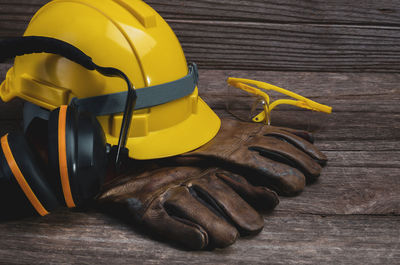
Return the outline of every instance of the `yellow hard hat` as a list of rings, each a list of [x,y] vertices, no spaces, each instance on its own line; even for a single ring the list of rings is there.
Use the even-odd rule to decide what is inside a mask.
[[[218,132],[220,125],[219,118],[198,95],[197,85],[197,70],[194,64],[188,66],[178,39],[165,21],[156,11],[140,0],[76,0],[72,1],[54,0],[41,8],[35,15],[28,26],[24,36],[41,36],[55,38],[72,44],[90,56],[96,64],[119,69],[127,75],[137,90],[138,100],[133,116],[126,146],[129,150],[129,156],[136,159],[149,159],[171,156],[194,150],[211,140]],[[0,88],[0,94],[3,101],[9,101],[16,96],[50,111],[74,100],[78,106],[90,111],[92,106],[105,132],[108,142],[115,145],[118,141],[122,120],[123,105],[117,100],[123,98],[126,87],[123,80],[116,78],[108,78],[94,71],[90,71],[79,65],[58,55],[41,53],[21,56],[17,57]]]

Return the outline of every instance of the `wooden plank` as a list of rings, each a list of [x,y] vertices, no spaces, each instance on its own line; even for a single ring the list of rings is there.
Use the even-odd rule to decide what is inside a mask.
[[[367,4],[356,1],[346,5],[343,1],[333,4],[320,4],[304,2],[300,4],[251,2],[236,1],[233,5],[244,5],[250,10],[256,10],[261,18],[252,19],[234,18],[224,20],[214,17],[206,19],[196,19],[195,12],[179,8],[175,9],[177,14],[191,14],[190,18],[185,19],[181,17],[168,20],[180,39],[187,57],[191,61],[196,61],[200,66],[210,69],[252,69],[298,71],[349,71],[398,72],[400,68],[398,64],[400,46],[398,45],[399,27],[397,8],[392,2],[386,0],[387,8],[371,1]],[[7,14],[0,17],[0,37],[21,35],[34,11],[38,8],[37,4],[46,1],[39,1],[25,9],[25,4],[11,4],[5,1],[1,6],[2,12]],[[297,14],[304,18],[313,19],[309,14],[311,12],[323,17],[324,12],[315,12],[323,10],[330,10],[327,15],[327,19],[311,23],[307,22],[295,21],[281,19],[271,21],[271,16],[261,10],[267,9],[274,13],[280,13],[269,5],[276,5]],[[190,0],[188,5],[176,0],[174,4],[162,4],[157,7],[169,9],[178,6],[191,8],[199,5],[205,14],[210,9],[227,14],[229,10],[219,9],[221,5],[228,7],[226,3],[218,3],[206,1],[197,2]],[[343,16],[335,23],[329,18],[341,12],[337,10],[342,10]],[[372,22],[352,20],[352,13],[361,20],[375,18]],[[253,12],[238,12],[249,15],[254,18]],[[350,17],[350,21],[346,20],[344,15]],[[291,16],[282,12],[283,17]],[[309,8],[311,4],[316,10]]]
[[[400,168],[400,147],[399,145],[400,135],[398,126],[394,128],[387,126],[372,126],[368,128],[363,126],[347,127],[342,127],[340,135],[337,130],[337,125],[334,124],[330,127],[326,126],[315,133],[316,140],[316,145],[327,154],[330,161],[330,166],[341,167],[393,167]],[[5,119],[0,121],[0,134],[3,135],[8,132],[17,131],[21,130],[21,120]],[[277,123],[277,125],[303,129],[308,127],[300,123],[291,122],[288,118],[284,119],[289,121],[286,123]],[[387,123],[394,122],[390,118]],[[293,116],[289,114],[287,117]]]
[[[256,79],[267,78],[284,87],[299,87],[302,94],[314,97],[325,103],[335,103],[336,112],[325,119],[324,126],[317,134],[317,146],[327,154],[330,160],[318,181],[308,186],[299,196],[291,198],[281,198],[281,203],[275,211],[265,215],[266,225],[261,234],[255,237],[239,239],[237,243],[227,249],[204,252],[191,252],[153,240],[139,229],[91,210],[85,213],[61,211],[42,218],[31,218],[0,223],[0,263],[11,264],[31,264],[39,261],[44,263],[115,264],[198,264],[199,262],[213,264],[266,264],[297,264],[302,263],[325,264],[372,264],[395,264],[400,257],[400,193],[400,180],[398,176],[400,165],[400,145],[398,98],[398,74],[286,73],[280,72],[233,72],[245,76],[249,75]],[[202,71],[201,91],[213,106],[220,106],[227,94],[218,90],[226,77],[232,73],[228,71]],[[22,102],[18,99],[11,104],[0,104],[0,131],[18,128]],[[273,114],[277,125],[303,126],[305,112],[284,109]],[[216,109],[221,116],[228,116],[222,107]],[[320,118],[313,122],[315,126],[324,121]],[[375,104],[376,99],[380,99],[383,105]],[[374,107],[368,108],[362,106],[370,104]],[[5,70],[0,71],[4,77]]]
[[[182,44],[188,59],[196,62],[202,67],[216,69],[236,69],[302,71],[372,71],[378,72],[399,71],[399,66],[395,64],[399,54],[399,46],[397,40],[399,31],[397,27],[355,26],[293,24],[282,24],[251,22],[216,22],[191,20],[187,21],[171,20],[171,25],[177,34]]]
[[[359,141],[386,140],[399,140],[400,134],[399,130],[400,126],[399,122],[400,118],[400,114],[371,113],[357,114],[351,112],[333,113],[325,118],[319,117],[319,119],[307,119],[308,116],[306,112],[293,111],[276,111],[273,115],[272,125],[307,130],[314,132],[318,141],[324,140],[337,141],[348,141],[352,140]],[[222,118],[234,118],[224,110],[217,110],[217,114]]]
[[[245,77],[258,80],[265,80],[269,82],[292,90],[323,103],[333,105],[334,113],[330,115],[317,115],[308,111],[299,111],[294,108],[280,108],[273,112],[273,124],[303,129],[320,130],[317,134],[318,140],[333,140],[337,141],[350,140],[360,141],[365,140],[399,140],[400,135],[399,131],[400,109],[400,91],[399,87],[400,79],[399,74],[331,73],[319,73],[301,72],[287,73],[283,72],[247,71],[221,71],[202,70],[200,74],[201,80],[199,87],[201,95],[212,108],[222,117],[232,116],[225,111],[225,103],[231,99],[235,101],[242,100],[235,92],[228,94],[225,81],[228,76]],[[13,119],[20,120],[22,115],[21,106],[21,101],[17,100],[8,104],[0,104],[0,120],[6,120],[8,124]],[[0,81],[4,78],[6,70],[10,67],[10,64],[0,64]],[[19,125],[19,120],[14,123]]]
[[[400,118],[400,114],[390,115],[392,114],[380,114],[368,113],[357,116],[352,113],[342,113],[339,115],[333,114],[325,122],[321,120],[314,120],[310,123],[297,112],[283,111],[276,111],[273,117],[273,125],[293,128],[298,129],[308,130],[315,133],[317,141],[369,141],[398,141],[400,137],[400,126],[398,122]],[[10,130],[16,130],[20,128],[21,120],[9,119],[2,114],[0,117],[0,132],[4,133]],[[222,118],[235,118],[223,110],[217,110],[217,114]],[[18,112],[12,115],[21,115],[20,109]]]
[[[397,39],[399,28],[353,27],[349,26],[345,29],[333,25],[294,25],[228,22],[180,21],[171,21],[171,25],[181,42],[188,60],[196,62],[199,66],[209,69],[240,69],[263,70],[304,71],[346,71],[351,72],[362,71],[385,72],[398,72],[400,67],[397,63],[400,49]],[[6,31],[0,34],[1,37],[22,35],[25,24],[12,23],[5,25]],[[21,29],[11,29],[7,27],[20,25]]]
[[[353,95],[355,96],[340,96],[329,98],[322,96],[306,96],[310,99],[330,106],[333,108],[333,113],[350,112],[356,115],[363,115],[370,112],[379,113],[393,113],[397,114],[400,113],[400,107],[398,103],[400,100],[400,95],[387,95],[359,96]],[[226,104],[230,104],[231,109],[245,108],[250,109],[250,105],[254,103],[254,99],[249,98],[248,95],[240,96],[239,93],[213,93],[215,92],[208,93],[200,92],[201,98],[206,101],[211,108],[218,110],[226,110]],[[275,116],[275,113],[281,111],[296,111],[300,112],[305,110],[296,107],[285,105],[281,105],[272,111],[272,115]],[[271,97],[271,102],[277,100],[275,99],[288,98],[281,95],[276,95],[273,93],[268,93]],[[316,114],[314,112],[309,116],[324,116],[328,118],[330,116]],[[299,90],[293,90],[297,92]]]
[[[336,150],[334,151],[326,151],[324,152],[328,157],[332,166],[343,168],[350,167],[359,167],[363,168],[374,167],[384,168],[388,167],[393,168],[397,168],[400,173],[400,150],[378,151],[374,150],[364,151],[348,151]],[[374,148],[373,144],[372,146],[373,150]],[[400,185],[398,188],[400,189]]]
[[[238,77],[252,79],[267,82],[285,88],[322,103],[328,103],[332,105],[334,112],[351,112],[400,113],[400,104],[398,104],[400,97],[400,75],[388,73],[330,73],[308,72],[289,72],[267,71],[219,70],[208,70],[200,69],[200,76],[199,91],[203,99],[214,109],[224,109],[227,101],[236,101],[241,102],[248,99],[240,97],[248,94],[242,94],[239,89],[235,88],[228,89],[226,82],[227,77]],[[12,66],[11,62],[6,64],[0,64],[0,81],[4,80],[7,70]],[[273,99],[279,98],[283,95],[276,95],[269,92]],[[278,109],[294,109],[282,106]]]
[[[253,1],[231,0],[212,1],[206,0],[172,0],[167,2],[158,0],[146,0],[144,1],[157,10],[161,15],[167,19],[184,19],[211,20],[245,21],[285,23],[357,24],[368,25],[400,25],[399,7],[395,1],[385,0],[378,2],[372,0],[364,1],[354,1],[350,2],[345,0],[326,1],[318,0],[312,2],[304,1],[298,1],[294,4],[293,2],[288,0],[280,1],[276,0],[272,1]],[[0,0],[0,14],[5,15],[18,14],[27,17],[26,20],[38,9],[50,0],[16,0],[12,1],[6,0]]]
[[[238,239],[237,243],[226,249],[211,251],[186,251],[152,240],[141,232],[101,214],[67,213],[54,214],[48,217],[16,222],[1,223],[0,262],[8,264],[30,264],[39,262],[63,264],[67,263],[92,264],[196,264],[200,263],[215,264],[266,264],[295,264],[301,263],[326,264],[359,264],[395,264],[400,256],[399,216],[325,216],[301,214],[293,215],[275,212],[265,217],[266,224],[262,233],[255,237]]]
[[[169,1],[153,0],[146,0],[147,3],[157,10],[165,17],[169,19],[223,20],[234,21],[244,21],[286,23],[354,24],[379,25],[400,25],[399,7],[396,1],[385,0],[377,2],[372,0],[364,1],[348,1],[344,0],[326,1],[319,0],[313,1],[296,1],[296,4],[289,0],[255,1],[229,0],[214,1],[204,0]]]
[[[228,90],[226,81],[228,77],[236,77],[257,80],[273,84],[277,86],[283,87],[307,97],[320,98],[328,98],[331,100],[353,100],[358,98],[363,99],[362,96],[379,97],[381,96],[396,97],[400,96],[400,75],[391,73],[344,73],[332,72],[328,73],[312,72],[294,72],[249,70],[222,70],[218,69],[208,70],[200,68],[199,75],[199,92],[205,95],[210,94],[212,97],[216,95],[228,95]],[[233,89],[229,91],[229,95],[238,95],[238,89]],[[386,102],[379,102],[383,104]]]
[[[229,96],[229,100],[241,102],[247,99],[241,98],[242,94],[239,89],[233,88],[229,90],[225,81],[229,76],[246,78],[268,82],[288,89],[322,103],[326,103],[329,97],[329,102],[333,107],[334,112],[353,112],[400,113],[400,106],[398,103],[400,99],[400,76],[396,74],[376,73],[372,74],[368,73],[329,73],[307,72],[292,72],[260,71],[234,71],[212,70],[200,70],[200,80],[199,89],[201,95],[212,108],[219,109],[224,109]],[[0,80],[4,80],[6,72],[13,64],[0,64]],[[272,99],[280,98],[282,96],[271,93]],[[289,109],[282,106],[278,109]]]
[[[334,166],[335,161],[331,159],[328,167],[324,168],[318,182],[308,186],[299,196],[289,198],[287,197],[280,197],[280,203],[276,210],[289,213],[303,213],[308,214],[331,215],[368,214],[373,215],[400,215],[400,177],[399,179],[400,163],[397,161],[392,163],[397,168],[389,168],[375,167],[367,165],[363,167],[354,167]]]
[[[395,1],[385,0],[378,2],[372,0],[366,1],[353,1],[337,0],[328,2],[320,0],[313,1],[312,3],[307,1],[299,1],[295,4],[288,0],[280,1],[276,0],[272,1],[258,1],[224,0],[218,1],[200,0],[196,1],[190,0],[172,0],[167,2],[158,0],[146,0],[144,1],[158,11],[165,19],[180,19],[245,21],[285,23],[357,24],[368,25],[400,25],[399,7]],[[5,16],[14,14],[18,15],[25,16],[24,20],[28,20],[42,5],[46,4],[50,0],[16,0],[12,1],[6,0],[0,0],[0,13]],[[4,20],[9,18],[3,16]]]
[[[391,73],[351,73],[325,72],[321,73],[317,72],[288,72],[278,71],[246,70],[222,70],[216,69],[210,70],[199,68],[199,85],[200,93],[206,94],[213,93],[210,95],[226,95],[228,91],[226,81],[227,77],[237,77],[257,80],[270,83],[293,91],[308,97],[329,97],[332,99],[343,99],[364,96],[383,96],[388,95],[391,97],[400,95],[400,89],[399,85],[400,79],[400,75]],[[7,63],[0,63],[0,80],[4,80],[7,72],[12,66],[13,62]],[[236,88],[229,92],[235,92]]]
[[[372,151],[370,152],[378,151],[376,152],[383,151],[400,151],[400,141],[392,140],[379,140],[363,141],[351,140],[345,141],[347,140],[337,141],[323,141],[319,140],[315,143],[322,151]]]

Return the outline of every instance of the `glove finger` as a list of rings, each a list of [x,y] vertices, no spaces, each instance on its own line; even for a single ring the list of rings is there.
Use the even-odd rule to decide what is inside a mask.
[[[258,151],[262,155],[276,161],[287,164],[300,170],[306,177],[308,181],[314,180],[319,176],[322,169],[321,166],[310,157],[303,152],[292,145],[284,141],[277,139],[273,137],[255,137],[249,146],[249,150]]]
[[[142,217],[142,221],[145,226],[147,226],[152,233],[180,244],[191,249],[199,250],[207,247],[209,243],[208,233],[199,225],[186,219],[171,215],[165,210],[160,200],[161,199],[155,199],[150,205]]]
[[[214,248],[224,248],[234,243],[239,235],[237,230],[230,224],[227,221],[208,205],[204,204],[192,196],[188,187],[180,186],[170,191],[168,197],[164,203],[164,207],[171,217],[172,216],[187,220],[200,226],[207,232],[209,241],[209,247]]]
[[[192,181],[190,185],[194,190],[195,194],[191,193],[198,199],[201,200],[210,205],[223,217],[237,228],[241,235],[249,235],[256,234],[261,231],[264,225],[264,220],[257,212],[225,183],[216,177],[215,174],[209,174]]]
[[[174,216],[170,216],[164,208],[160,199],[160,197],[155,199],[145,208],[143,202],[136,198],[132,197],[127,197],[125,198],[118,198],[118,200],[114,200],[114,198],[105,198],[98,201],[97,207],[104,212],[120,220],[126,221],[128,223],[137,227],[141,225],[146,228],[146,232],[155,236],[158,238],[167,239],[175,243],[177,243],[188,248],[198,250],[206,248],[208,245],[208,236],[206,231],[200,226],[192,222]]]
[[[227,172],[217,172],[216,176],[222,180],[227,184],[248,203],[257,209],[264,210],[270,210],[275,208],[279,203],[279,199],[277,193],[265,187],[251,185],[245,178],[239,175],[233,173]]]
[[[301,137],[292,133],[282,130],[271,129],[266,132],[265,136],[269,136],[277,138],[287,142],[293,145],[311,157],[321,165],[325,165],[328,159],[327,158],[323,153],[316,148],[313,144]]]
[[[223,165],[228,171],[233,172],[245,177],[252,185],[259,186],[263,186],[278,192],[278,194],[290,196],[298,194],[304,189],[306,181],[304,175],[298,170],[286,164],[275,161],[263,156],[261,156],[256,152],[249,151],[247,146],[243,146],[229,157],[232,161]]]
[[[291,134],[295,135],[307,141],[312,144],[314,143],[315,139],[313,134],[307,131],[301,130],[291,129],[293,128],[281,127],[269,126],[269,129],[268,127],[267,132],[272,131],[282,131],[287,132]]]

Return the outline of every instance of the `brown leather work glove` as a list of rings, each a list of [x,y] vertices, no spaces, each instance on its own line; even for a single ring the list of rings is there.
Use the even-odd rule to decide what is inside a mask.
[[[251,185],[241,176],[214,169],[204,169],[193,167],[160,167],[157,160],[148,162],[133,161],[131,166],[132,172],[120,177],[105,185],[105,192],[97,199],[101,208],[109,213],[114,214],[128,213],[125,219],[133,218],[134,224],[141,224],[145,229],[158,237],[162,237],[191,249],[218,248],[226,247],[234,243],[239,235],[250,235],[255,234],[262,230],[264,223],[263,218],[249,204],[259,209],[273,209],[278,203],[278,198],[275,192],[263,187],[255,187]]]
[[[213,166],[225,169],[242,175],[254,185],[267,187],[276,191],[282,195],[295,195],[303,190],[306,182],[312,182],[316,180],[320,174],[321,170],[321,166],[325,165],[327,161],[327,157],[322,153],[312,144],[314,138],[307,132],[284,128],[269,126],[263,126],[259,124],[242,122],[237,120],[225,119],[218,134],[214,139],[204,146],[193,152],[181,155],[174,158],[176,163],[182,165],[194,165]]]
[[[305,187],[305,174],[310,181],[315,179],[320,173],[322,164],[326,162],[327,158],[311,144],[313,138],[306,132],[227,120],[223,120],[221,131],[210,143],[193,152],[168,159],[148,161],[131,161],[131,172],[124,175],[107,184],[98,201],[105,208],[115,212],[129,212],[128,219],[133,217],[136,222],[142,224],[155,234],[193,249],[214,248],[226,247],[233,243],[239,235],[257,234],[263,227],[263,219],[252,207],[259,209],[273,209],[278,203],[277,194],[264,186],[273,188],[284,194],[294,195]],[[230,171],[222,171],[213,167],[223,168]],[[283,161],[287,163],[276,162],[275,160]]]

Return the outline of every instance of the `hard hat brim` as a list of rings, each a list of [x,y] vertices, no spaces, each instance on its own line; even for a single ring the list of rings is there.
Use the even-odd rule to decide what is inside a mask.
[[[176,125],[172,128],[168,128],[163,130],[155,131],[144,137],[137,137],[128,139],[126,146],[129,150],[129,157],[140,160],[163,158],[177,155],[189,152],[194,150],[205,144],[215,137],[219,130],[221,123],[220,119],[200,97],[198,99],[198,109],[196,114],[192,114],[185,120]],[[107,142],[114,144],[118,143],[118,138],[107,134]]]

